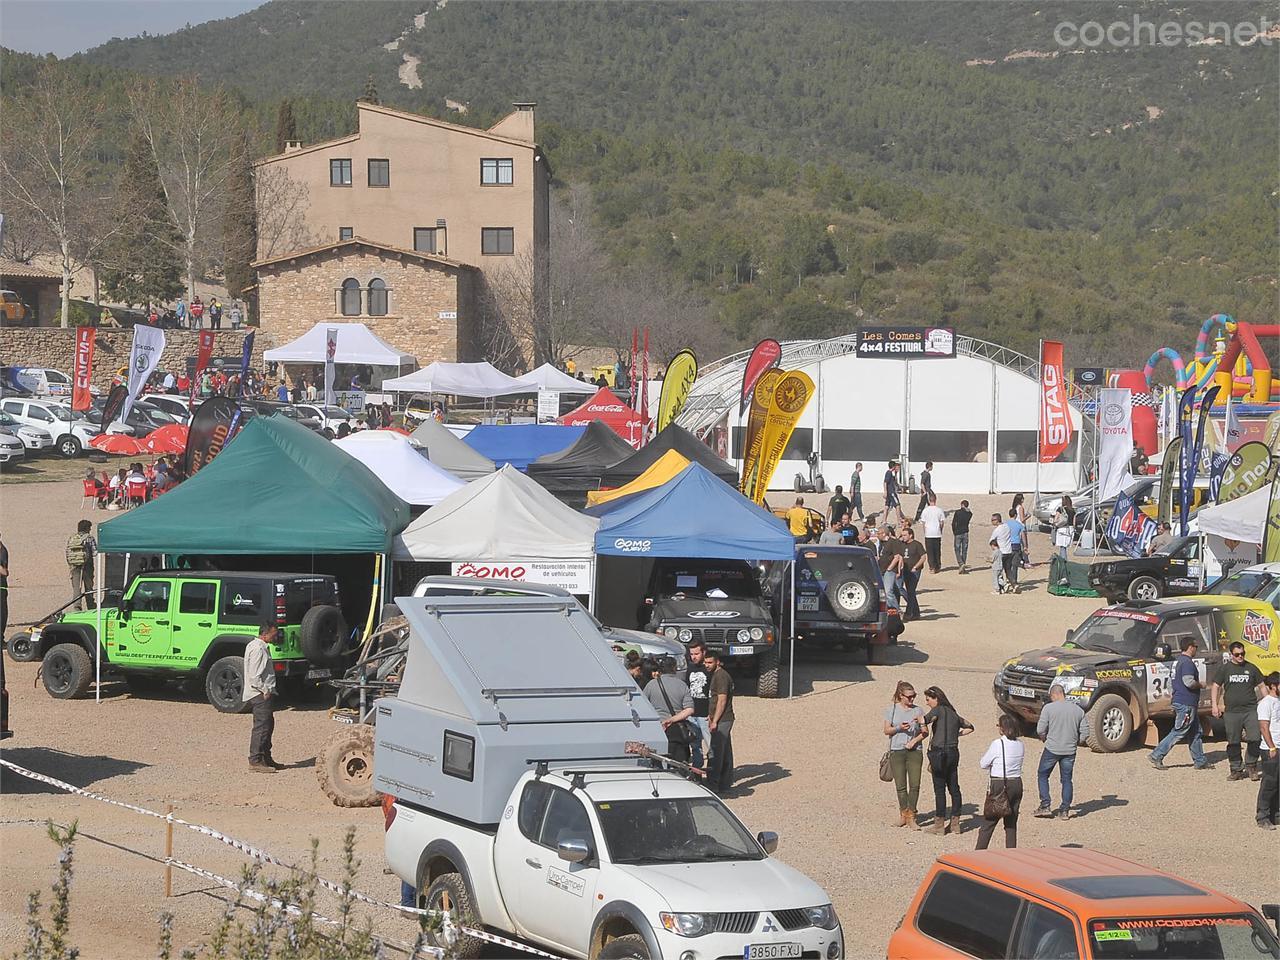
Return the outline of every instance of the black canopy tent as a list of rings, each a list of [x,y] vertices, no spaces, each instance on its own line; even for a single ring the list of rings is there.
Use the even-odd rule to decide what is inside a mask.
[[[585,505],[587,491],[600,489],[607,469],[635,454],[635,449],[603,422],[594,421],[588,425],[580,438],[566,449],[542,456],[532,462],[526,470],[529,476],[567,505],[579,508]]]
[[[668,450],[674,450],[689,460],[700,464],[712,473],[732,486],[737,486],[739,478],[737,468],[717,456],[713,450],[691,433],[673,422],[658,433],[652,441],[628,458],[610,467],[602,477],[602,487],[616,487],[634,480],[654,463]]]

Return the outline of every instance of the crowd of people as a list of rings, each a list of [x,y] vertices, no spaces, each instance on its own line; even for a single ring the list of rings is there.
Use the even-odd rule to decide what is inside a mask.
[[[196,295],[189,302],[181,296],[172,305],[150,304],[145,319],[150,325],[166,329],[184,329],[197,330],[205,328],[207,319],[207,329],[220,330],[225,317],[231,330],[240,329],[245,319],[245,310],[238,301],[233,301],[226,308],[219,297],[213,295],[206,306],[201,296]],[[102,328],[119,328],[121,324],[111,309],[104,306],[99,316],[97,325]]]
[[[181,456],[176,455],[158,456],[152,463],[134,462],[127,468],[119,468],[115,474],[99,473],[88,467],[83,483],[83,494],[86,499],[92,499],[94,507],[100,509],[124,509],[142,504],[167,491],[185,479]]]

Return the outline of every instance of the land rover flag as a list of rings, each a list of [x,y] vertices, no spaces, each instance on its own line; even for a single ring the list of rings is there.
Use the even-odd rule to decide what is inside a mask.
[[[138,324],[133,327],[134,335],[128,370],[128,392],[119,419],[124,420],[128,417],[134,403],[152,374],[158,366],[166,341],[163,330],[144,324]]]
[[[1055,341],[1041,341],[1041,416],[1039,446],[1039,462],[1050,463],[1056,460],[1069,445],[1071,430],[1063,368],[1063,343]]]

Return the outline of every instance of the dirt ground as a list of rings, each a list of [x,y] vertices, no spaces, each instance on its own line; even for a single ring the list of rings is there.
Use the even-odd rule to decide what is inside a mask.
[[[887,941],[929,864],[939,853],[973,847],[983,783],[976,761],[995,734],[991,678],[1007,656],[1061,639],[1098,601],[1051,597],[1044,590],[1045,565],[1033,569],[1020,596],[991,596],[985,548],[973,548],[978,573],[958,575],[948,539],[943,552],[949,568],[922,584],[923,619],[909,627],[887,665],[869,667],[836,653],[800,659],[793,699],[738,701],[734,736],[739,782],[730,804],[752,830],[777,830],[783,837],[778,856],[820,882],[839,909],[850,957],[884,957]],[[333,808],[317,787],[313,757],[334,728],[320,703],[278,714],[275,756],[290,767],[275,776],[252,775],[245,767],[250,717],[225,715],[179,694],[134,698],[118,683],[104,685],[102,701],[55,702],[36,683],[36,664],[7,664],[14,738],[5,742],[3,756],[20,765],[157,811],[171,802],[179,815],[258,845],[291,862],[306,859],[312,837],[319,840],[322,875],[337,877],[342,833],[354,825],[361,864],[357,886],[371,895],[396,900],[399,882],[383,873],[383,824],[379,810]],[[44,833],[43,821],[79,822],[72,916],[74,938],[86,957],[126,960],[153,954],[161,910],[175,913],[175,943],[196,943],[211,929],[222,906],[222,890],[193,876],[175,873],[173,898],[162,896],[163,824],[130,812],[55,791],[4,771],[0,781],[0,945],[15,946],[23,937],[26,894],[39,889],[47,901],[57,852]],[[1075,773],[1076,817],[1065,822],[1032,819],[1026,804],[1018,841],[1024,848],[1080,844],[1164,867],[1259,905],[1280,889],[1274,839],[1253,828],[1254,783],[1227,783],[1224,744],[1206,745],[1216,770],[1195,772],[1184,747],[1175,748],[1166,773],[1151,769],[1139,744],[1116,756],[1081,754]],[[879,717],[900,677],[918,688],[938,683],[979,731],[962,742],[963,834],[941,837],[897,829],[893,786],[879,782],[875,768],[885,745]],[[77,483],[0,484],[0,531],[11,555],[11,626],[54,608],[68,590],[61,545],[82,514]],[[228,877],[238,877],[244,858],[211,839],[179,830],[174,855]],[[410,923],[379,913],[375,928],[388,936],[408,937]],[[1007,504],[1007,497],[971,497],[977,518]],[[1040,746],[1028,741],[1025,780],[1030,790]],[[1044,561],[1049,551],[1047,536],[1033,538],[1031,557]],[[926,782],[919,807],[931,812],[932,794]],[[976,522],[973,540],[984,541],[989,525]],[[1198,838],[1190,844],[1179,839],[1187,828]],[[941,505],[952,509],[960,497],[946,496]],[[1232,837],[1228,848],[1209,836]]]

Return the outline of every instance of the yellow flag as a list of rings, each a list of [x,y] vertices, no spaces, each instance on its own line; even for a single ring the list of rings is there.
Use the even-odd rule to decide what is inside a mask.
[[[755,486],[762,448],[764,424],[772,401],[774,389],[783,376],[783,372],[776,369],[770,369],[761,374],[752,392],[752,398],[743,447],[743,459],[741,491],[748,498],[755,499]]]
[[[660,432],[678,416],[691,390],[697,375],[698,365],[695,357],[691,350],[685,349],[676,354],[668,364],[660,396],[655,429]]]
[[[753,499],[761,503],[796,425],[814,392],[814,383],[808,375],[799,371],[789,371],[777,382],[764,426],[760,466]]]

